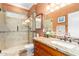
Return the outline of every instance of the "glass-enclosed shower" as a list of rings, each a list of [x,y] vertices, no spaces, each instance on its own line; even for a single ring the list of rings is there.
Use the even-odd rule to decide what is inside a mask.
[[[31,43],[32,41],[32,33],[28,27],[23,25],[22,22],[26,20],[27,17],[26,14],[22,14],[11,12],[5,11],[1,11],[0,14],[0,50],[6,49],[12,47],[20,45],[23,45],[29,43],[27,42]],[[29,33],[28,31],[29,29]],[[29,40],[28,41],[28,39],[29,39]]]

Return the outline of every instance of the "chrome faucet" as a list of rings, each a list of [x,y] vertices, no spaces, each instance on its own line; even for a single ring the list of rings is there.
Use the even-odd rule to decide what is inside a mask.
[[[72,42],[72,41],[71,37],[69,33],[65,33],[65,34],[62,39],[61,37],[60,40],[62,40]]]
[[[69,40],[68,39],[65,35],[63,40],[65,41]]]

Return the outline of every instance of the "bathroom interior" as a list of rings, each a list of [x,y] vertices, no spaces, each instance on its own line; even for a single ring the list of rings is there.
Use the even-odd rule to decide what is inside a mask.
[[[79,3],[0,3],[0,56],[79,56],[79,35],[78,37],[79,33]]]

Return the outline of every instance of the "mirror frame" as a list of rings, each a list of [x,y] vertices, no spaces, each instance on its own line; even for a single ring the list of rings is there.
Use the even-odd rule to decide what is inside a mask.
[[[36,31],[38,29],[42,29],[43,27],[43,14],[39,14],[35,17],[35,25]],[[36,19],[40,19],[40,21],[39,23]]]

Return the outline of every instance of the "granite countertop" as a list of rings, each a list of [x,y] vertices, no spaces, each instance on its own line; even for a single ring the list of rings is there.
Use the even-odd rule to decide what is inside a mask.
[[[39,38],[34,38],[35,40],[40,42],[52,48],[56,49],[61,52],[67,55],[72,56],[79,56],[79,45],[75,45],[71,43],[67,42],[69,43],[63,41],[63,43],[64,43],[70,44],[75,46],[76,47],[69,49],[64,48],[66,47],[61,47],[61,48],[58,46],[53,44],[52,41],[58,41],[60,39],[54,38],[49,38],[41,37],[37,37]],[[75,48],[76,48],[76,49],[75,50]],[[64,45],[64,44],[63,44],[63,45]]]

